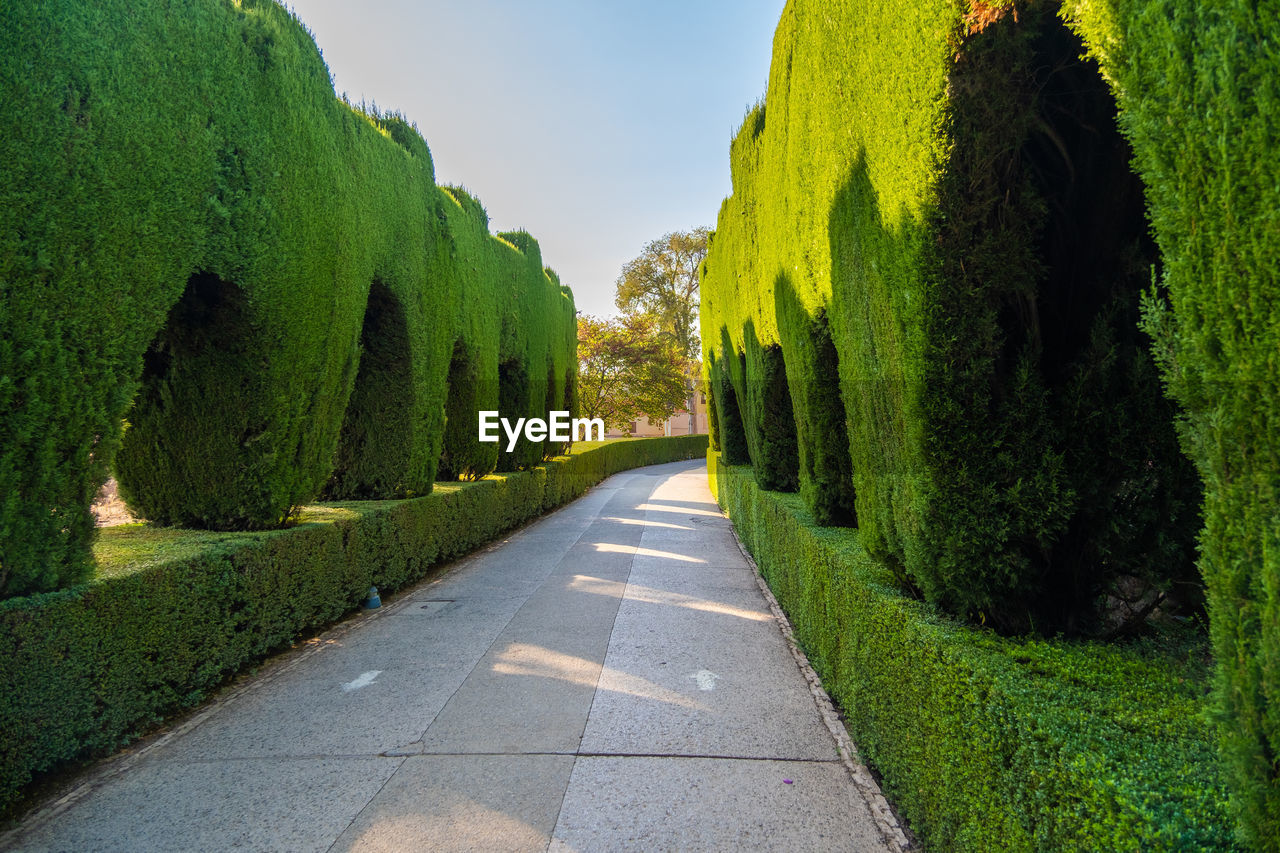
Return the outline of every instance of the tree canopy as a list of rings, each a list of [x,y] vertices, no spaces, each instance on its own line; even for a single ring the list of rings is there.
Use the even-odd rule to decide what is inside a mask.
[[[625,264],[616,285],[616,306],[626,314],[642,314],[652,318],[659,333],[673,341],[684,359],[695,360],[701,355],[698,328],[699,293],[699,268],[707,252],[709,228],[704,226],[685,232],[672,232],[648,243],[641,255]]]
[[[629,431],[631,422],[644,416],[656,421],[668,419],[684,405],[686,396],[685,373],[686,362],[677,346],[661,333],[653,317],[642,314],[628,314],[616,319],[599,318],[588,315],[580,315],[578,324],[579,344],[578,349],[580,402],[582,417],[603,419],[606,425]]]

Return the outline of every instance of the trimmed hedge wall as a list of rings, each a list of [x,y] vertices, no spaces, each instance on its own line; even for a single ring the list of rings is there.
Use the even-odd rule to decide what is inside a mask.
[[[767,102],[750,111],[730,149],[735,193],[725,201],[703,275],[703,327],[712,383],[763,381],[726,369],[757,340],[782,344],[797,426],[802,494],[821,523],[833,523],[829,495],[853,493],[863,542],[899,579],[955,613],[1011,631],[1090,631],[1097,594],[1116,578],[1143,577],[1195,608],[1204,581],[1218,668],[1217,716],[1243,838],[1259,849],[1280,850],[1280,557],[1280,322],[1279,158],[1280,20],[1273,5],[1232,0],[1208,4],[1147,0],[864,3],[793,0],[777,28]],[[817,428],[820,405],[839,411],[848,427],[852,473],[806,463],[830,429]],[[829,315],[841,400],[806,358],[807,325],[824,312]],[[1200,507],[1199,574],[1189,570]],[[1177,410],[1156,392],[1157,365]],[[1142,336],[1137,334],[1139,293],[1156,282],[1143,302]],[[726,448],[739,440],[731,423],[719,437]]]
[[[576,416],[578,406],[573,388],[577,367],[577,325],[572,293],[551,269],[542,267],[539,244],[524,231],[491,236],[488,231],[488,216],[479,202],[462,187],[442,188],[445,201],[442,206],[451,242],[450,259],[452,273],[461,284],[462,297],[458,305],[440,473],[440,479],[476,479],[496,469],[519,471],[567,448],[519,440],[514,453],[506,454],[506,439],[495,444],[478,442],[476,411],[497,409],[507,418],[529,417],[546,418],[551,410],[565,410]]]
[[[112,751],[174,711],[197,704],[231,674],[302,635],[321,628],[357,608],[372,584],[387,593],[422,578],[432,566],[458,556],[511,528],[573,498],[611,474],[631,468],[700,456],[706,452],[706,435],[608,442],[530,470],[464,484],[445,485],[430,496],[404,501],[341,503],[308,508],[299,527],[262,533],[206,534],[116,528],[105,531],[102,546],[128,551],[131,538],[168,533],[197,539],[189,555],[154,564],[145,547],[135,549],[139,568],[102,577],[71,590],[0,601],[0,810],[13,805],[33,776],[70,762]]]
[[[1146,185],[1153,230],[1165,267],[1159,290],[1147,304],[1146,320],[1171,396],[1180,404],[1183,446],[1195,462],[1206,486],[1199,563],[1206,581],[1213,642],[1218,664],[1217,698],[1222,749],[1233,780],[1233,800],[1246,840],[1258,850],[1280,850],[1280,295],[1280,20],[1275,3],[1106,0],[1064,3],[1065,12],[1105,71],[1119,102],[1121,127],[1134,147],[1134,166]]]
[[[956,614],[1009,631],[1088,633],[1099,625],[1098,602],[1118,578],[1138,577],[1163,590],[1187,581],[1195,605],[1194,533],[1200,486],[1179,450],[1172,415],[1137,323],[1138,302],[1157,254],[1147,235],[1141,182],[1129,169],[1130,152],[1115,125],[1115,104],[1096,65],[1079,59],[1082,43],[1056,16],[1056,2],[981,3],[792,0],[778,24],[766,99],[747,115],[730,149],[734,194],[724,201],[703,271],[701,321],[712,384],[734,386],[749,455],[763,483],[790,489],[793,461],[776,436],[790,425],[761,402],[791,397],[801,495],[825,524],[858,524],[867,549],[925,597]],[[737,428],[721,408],[721,444],[736,450]],[[762,356],[778,346],[781,372]]]
[[[1125,645],[1004,639],[990,631],[962,626],[896,590],[893,575],[864,552],[860,532],[819,526],[798,496],[765,491],[756,485],[751,468],[726,466],[712,453],[708,458],[711,486],[795,627],[796,635],[829,692],[840,705],[863,758],[883,775],[882,786],[929,849],[986,851],[1233,850],[1233,833],[1206,708],[1207,652],[1203,639],[1187,630],[1155,641]]]
[[[57,589],[85,578],[93,532],[90,500],[113,466],[126,501],[150,521],[222,529],[276,528],[323,488],[329,498],[392,498],[429,493],[442,455],[448,378],[456,353],[463,357],[457,376],[479,390],[471,403],[490,408],[499,370],[486,348],[493,345],[531,381],[527,415],[563,403],[576,364],[573,299],[548,269],[529,235],[490,236],[486,216],[453,214],[459,203],[436,188],[431,153],[416,129],[397,116],[365,112],[337,99],[320,53],[300,22],[271,0],[108,0],[92,2],[5,3],[0,9],[0,278],[6,293],[0,323],[0,597]],[[482,452],[448,474],[479,477],[493,468]],[[512,468],[534,464],[542,449],[523,446]],[[476,416],[453,400],[455,426]]]
[[[519,262],[507,261],[508,281],[506,302],[499,307],[502,320],[499,356],[499,408],[505,417],[546,418],[551,409],[569,410],[565,398],[564,377],[572,362],[576,365],[576,317],[572,298],[562,289],[557,274],[543,266],[537,241],[525,231],[498,234],[498,253],[504,257],[515,251]],[[507,453],[505,440],[500,443],[497,471],[520,470],[539,464],[548,448],[543,442],[531,442],[521,436],[512,452]],[[512,396],[503,398],[504,376],[502,365],[509,366],[507,389]],[[573,329],[571,341],[562,331],[566,316]]]

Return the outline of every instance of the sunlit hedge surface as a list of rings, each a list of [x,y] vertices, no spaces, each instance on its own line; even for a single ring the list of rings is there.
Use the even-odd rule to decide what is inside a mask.
[[[1094,632],[1103,590],[1141,579],[1194,611],[1202,575],[1218,668],[1216,712],[1244,840],[1261,849],[1280,849],[1280,594],[1280,307],[1280,110],[1280,18],[1271,4],[1148,0],[863,3],[792,0],[778,25],[767,97],[748,114],[730,149],[734,194],[724,202],[704,272],[702,325],[709,377],[718,407],[716,444],[731,458],[744,443],[759,482],[787,489],[795,463],[800,494],[819,524],[857,524],[861,543],[906,588],[964,618],[1012,633]],[[777,437],[790,428],[767,404],[785,391],[791,401],[799,452],[794,463]],[[777,361],[785,363],[786,389],[777,386]],[[1199,531],[1199,573],[1190,570]]]
[[[798,489],[821,524],[857,525],[867,548],[931,601],[963,616],[1014,631],[1087,631],[1100,593],[1121,575],[1196,587],[1192,556],[1199,490],[1194,471],[1178,450],[1172,413],[1138,324],[1140,292],[1150,283],[1156,249],[1148,237],[1141,181],[1129,170],[1130,150],[1116,127],[1114,100],[1097,68],[1049,2],[967,12],[950,2],[866,3],[794,0],[778,24],[768,94],[747,116],[729,151],[735,188],[722,207],[703,276],[702,327],[724,451],[734,457],[738,416],[757,479],[768,488]]]
[[[219,529],[279,527],[296,507],[316,497],[391,498],[429,493],[444,450],[447,475],[482,476],[497,459],[456,460],[444,445],[447,402],[456,428],[476,417],[447,391],[451,367],[488,408],[503,375],[512,379],[521,415],[565,407],[576,366],[573,304],[527,234],[491,236],[480,207],[458,216],[458,199],[436,187],[430,152],[418,132],[398,117],[365,112],[337,99],[319,51],[301,24],[274,2],[206,0],[17,3],[0,5],[0,409],[0,597],[61,588],[86,576],[93,529],[89,501],[112,467],[132,508],[153,521]],[[504,467],[514,469],[538,462],[542,447],[521,446]]]

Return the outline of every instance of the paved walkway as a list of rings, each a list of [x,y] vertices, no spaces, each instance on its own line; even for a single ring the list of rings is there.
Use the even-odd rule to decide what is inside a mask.
[[[845,764],[748,564],[708,491],[702,463],[676,463],[619,474],[563,509],[458,563],[446,575],[344,625],[283,658],[164,737],[107,766],[58,808],[35,815],[9,843],[22,850],[262,850],[283,851],[412,850],[886,850],[878,823]]]

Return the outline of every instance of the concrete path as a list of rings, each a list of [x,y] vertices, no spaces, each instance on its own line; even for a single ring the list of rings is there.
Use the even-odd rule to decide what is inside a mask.
[[[258,850],[282,851],[529,850],[886,850],[879,825],[845,764],[749,565],[707,489],[702,462],[657,466],[616,475],[570,505],[455,565],[446,575],[345,624],[265,667],[263,672],[172,731],[97,772],[61,803],[34,816],[7,843],[31,851]]]

